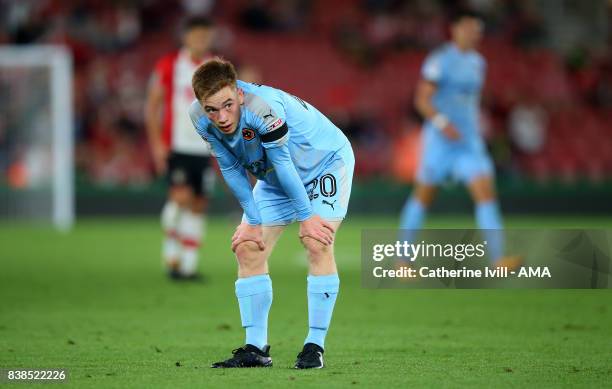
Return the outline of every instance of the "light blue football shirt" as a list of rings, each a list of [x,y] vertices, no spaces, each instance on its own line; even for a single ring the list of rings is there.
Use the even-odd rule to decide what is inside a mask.
[[[223,134],[207,117],[200,103],[194,100],[188,112],[197,131],[211,146],[218,161],[225,179],[239,201],[250,224],[259,224],[261,219],[253,198],[252,190],[246,171],[269,184],[281,188],[294,202],[299,222],[312,216],[312,210],[305,186],[323,173],[327,163],[332,161],[336,153],[349,144],[348,139],[331,121],[314,107],[301,99],[278,89],[263,85],[248,83],[238,80],[236,85],[244,91],[244,103],[241,107],[240,121],[235,132],[230,135]]]
[[[433,97],[433,104],[437,111],[447,116],[450,121],[460,132],[464,141],[470,142],[472,140],[480,139],[479,112],[480,97],[486,70],[486,63],[483,57],[475,51],[461,51],[454,43],[448,43],[430,54],[426,59],[422,68],[422,77],[426,80],[436,84],[437,90]],[[426,125],[427,131],[438,131],[429,121]]]

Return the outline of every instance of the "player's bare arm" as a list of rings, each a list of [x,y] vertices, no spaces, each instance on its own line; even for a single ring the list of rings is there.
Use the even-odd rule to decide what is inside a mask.
[[[161,175],[165,172],[166,168],[167,150],[163,143],[161,135],[162,129],[162,118],[161,114],[163,110],[164,96],[164,90],[159,81],[157,76],[153,76],[149,86],[145,108],[145,121],[149,143],[151,150],[156,173]]]
[[[442,114],[436,110],[432,102],[433,97],[437,89],[436,83],[423,79],[418,82],[415,99],[415,107],[422,116],[433,123],[446,137],[452,140],[456,140],[460,138],[460,134],[453,124]]]

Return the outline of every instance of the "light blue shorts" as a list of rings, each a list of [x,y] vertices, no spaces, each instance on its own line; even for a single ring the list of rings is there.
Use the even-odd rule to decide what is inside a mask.
[[[453,144],[447,141],[442,141],[438,138],[434,136],[429,136],[426,134],[423,140],[423,145],[421,158],[417,174],[417,182],[429,185],[438,185],[449,179],[455,180],[468,184],[475,179],[482,176],[494,176],[494,170],[492,162],[482,142],[473,142],[470,144]]]
[[[305,186],[310,199],[313,212],[328,221],[342,221],[346,215],[351,191],[355,160],[350,144],[343,148],[337,152],[333,159],[327,163],[321,174]],[[257,181],[253,191],[253,196],[260,213],[263,225],[267,226],[286,225],[292,223],[298,218],[291,199],[285,193],[282,188],[268,184],[264,181]],[[243,221],[247,220],[243,215]]]

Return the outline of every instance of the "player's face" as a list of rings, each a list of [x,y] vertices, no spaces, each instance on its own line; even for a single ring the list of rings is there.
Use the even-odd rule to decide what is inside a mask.
[[[194,27],[189,30],[184,34],[183,43],[186,49],[190,52],[192,56],[197,57],[201,57],[205,55],[209,50],[213,40],[214,36],[214,29],[207,27]]]
[[[240,120],[240,107],[244,101],[244,94],[242,90],[236,87],[226,86],[214,94],[208,97],[202,101],[203,108],[209,120],[224,134],[232,134],[235,132]]]
[[[462,47],[469,49],[475,48],[479,43],[482,37],[484,28],[483,23],[480,19],[472,17],[465,17],[454,23],[452,32],[454,41]]]

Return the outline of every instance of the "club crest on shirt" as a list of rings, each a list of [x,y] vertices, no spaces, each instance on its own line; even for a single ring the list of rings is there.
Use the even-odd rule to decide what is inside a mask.
[[[255,132],[251,129],[247,128],[243,128],[245,129],[242,129],[242,135],[244,140],[249,141],[255,138]]]

